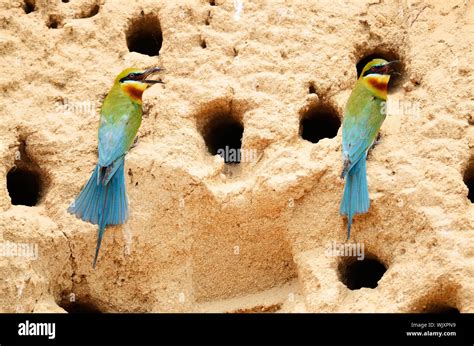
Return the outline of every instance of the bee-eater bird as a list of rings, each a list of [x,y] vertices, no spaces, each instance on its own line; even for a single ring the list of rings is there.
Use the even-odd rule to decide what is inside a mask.
[[[342,129],[342,153],[343,169],[341,175],[342,179],[346,178],[343,196],[340,206],[340,213],[347,216],[347,238],[349,240],[353,216],[357,214],[366,213],[370,205],[366,172],[366,161],[367,153],[373,143],[386,116],[387,89],[391,74],[397,73],[393,67],[398,61],[387,62],[383,59],[374,59],[367,63],[360,75],[345,107]]]
[[[148,79],[149,75],[163,70],[157,67],[144,70],[130,67],[117,76],[112,87],[104,101],[101,110],[98,134],[98,162],[88,182],[68,209],[68,212],[85,221],[98,225],[98,237],[93,265],[94,269],[96,264],[104,230],[107,225],[116,225],[126,223],[128,216],[128,203],[124,175],[124,158],[133,143],[142,120],[142,94],[150,85],[164,82]]]

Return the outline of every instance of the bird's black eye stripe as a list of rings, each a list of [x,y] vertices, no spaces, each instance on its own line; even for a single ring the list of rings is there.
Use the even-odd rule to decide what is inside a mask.
[[[120,82],[123,82],[129,80],[135,80],[142,74],[140,73],[131,73],[129,74],[121,79],[120,78]]]
[[[373,73],[378,73],[379,69],[382,66],[378,66],[376,65],[374,66],[373,66],[366,71],[364,72],[363,76],[366,76]]]

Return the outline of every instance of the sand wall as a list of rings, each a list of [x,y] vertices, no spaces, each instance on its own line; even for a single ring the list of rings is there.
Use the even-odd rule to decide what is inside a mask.
[[[0,312],[56,311],[334,311],[399,312],[455,309],[474,313],[474,166],[473,31],[474,5],[468,1],[254,1],[0,0],[0,242],[5,250],[0,258]],[[97,126],[100,106],[116,75],[127,66],[165,66],[164,85],[155,85],[144,93],[144,116],[137,145],[126,157],[126,175],[131,214],[127,225],[107,228],[96,270],[91,267],[98,229],[71,216],[65,211],[89,177],[97,158]],[[372,203],[369,213],[355,218],[351,242],[364,246],[365,262],[328,254],[331,245],[345,243],[346,225],[338,210],[344,182],[339,179],[341,168],[341,122],[346,101],[357,77],[356,65],[369,55],[401,60],[402,75],[391,87],[392,106],[381,131],[380,143],[369,153],[368,164],[369,191]],[[215,151],[224,145],[235,147],[242,135],[241,150],[248,155],[238,164],[227,164]]]

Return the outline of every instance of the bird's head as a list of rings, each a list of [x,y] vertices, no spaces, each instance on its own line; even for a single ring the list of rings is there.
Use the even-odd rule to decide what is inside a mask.
[[[156,67],[147,69],[129,68],[121,72],[116,78],[114,84],[120,87],[121,90],[134,101],[141,104],[141,100],[143,92],[150,86],[157,83],[164,83],[160,80],[153,80],[148,78],[153,74],[163,70],[162,68]]]
[[[374,59],[366,64],[360,75],[359,80],[363,82],[366,87],[377,97],[386,100],[387,94],[388,84],[390,80],[390,76],[398,73],[394,66],[400,63],[398,60],[391,61],[389,62],[383,59]]]

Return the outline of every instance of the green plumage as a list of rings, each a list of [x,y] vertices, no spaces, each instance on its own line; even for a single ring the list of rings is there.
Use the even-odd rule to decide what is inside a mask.
[[[352,92],[345,109],[343,124],[343,150],[349,154],[350,163],[349,169],[360,159],[373,143],[385,118],[385,114],[382,114],[382,109],[384,106],[385,101],[375,96],[366,86],[363,80],[358,80]]]
[[[68,211],[85,221],[99,225],[97,243],[93,266],[96,264],[103,234],[107,225],[116,225],[125,223],[128,218],[128,202],[124,174],[124,157],[133,144],[142,120],[141,97],[146,87],[157,82],[146,78],[161,69],[157,68],[142,70],[132,68],[124,71],[116,77],[114,84],[105,99],[101,109],[100,121],[98,133],[99,141],[98,149],[99,153],[98,162],[88,182],[70,207]]]
[[[128,151],[133,143],[142,120],[142,112],[141,105],[131,98],[123,89],[121,85],[115,84],[105,99],[101,111],[101,115],[99,129],[99,164],[102,166],[107,166]]]
[[[340,207],[340,213],[348,217],[347,234],[349,239],[353,215],[367,212],[370,206],[366,169],[366,160],[367,152],[372,145],[386,116],[386,107],[387,87],[390,76],[386,74],[388,62],[381,59],[375,59],[367,64],[359,77],[346,105],[342,128],[342,153],[343,169],[340,177],[346,178],[344,192]]]

